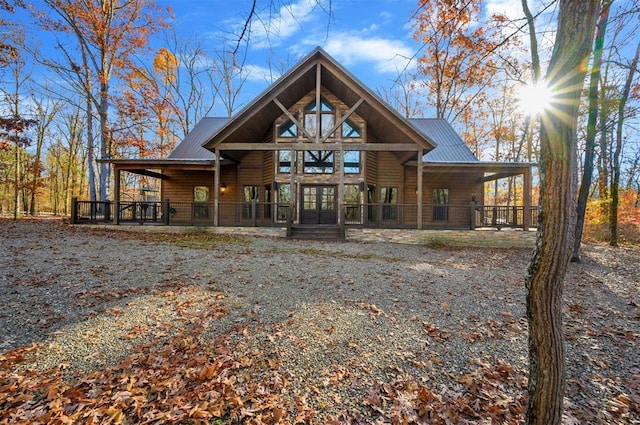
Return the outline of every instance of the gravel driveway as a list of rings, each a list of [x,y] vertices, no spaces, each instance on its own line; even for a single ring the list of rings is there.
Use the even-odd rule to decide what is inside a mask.
[[[500,397],[516,406],[524,406],[527,361],[524,276],[531,251],[524,249],[442,248],[386,243],[338,243],[205,235],[148,235],[66,226],[58,220],[0,220],[0,302],[0,353],[36,344],[16,370],[32,370],[42,373],[62,365],[66,382],[78,381],[91,372],[117,366],[143,344],[167,341],[197,322],[211,338],[238,329],[250,336],[244,344],[277,357],[277,367],[289,382],[287,398],[302,397],[317,413],[317,423],[383,423],[393,417],[404,383],[412,381],[439,394],[455,393],[471,374],[492,370],[503,371]],[[640,423],[639,366],[640,315],[639,308],[640,250],[587,244],[583,264],[571,264],[565,286],[565,326],[568,369],[565,416],[589,423]],[[387,386],[396,399],[377,405],[371,394]],[[514,409],[514,424],[523,420]]]

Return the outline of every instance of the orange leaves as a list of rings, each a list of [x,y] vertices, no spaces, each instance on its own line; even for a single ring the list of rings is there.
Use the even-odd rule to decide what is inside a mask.
[[[478,360],[476,369],[458,378],[458,386],[451,388],[440,388],[436,391],[412,379],[398,381],[390,385],[378,381],[361,402],[373,412],[392,418],[390,422],[408,424],[423,423],[438,424],[487,423],[518,423],[523,417],[526,401],[520,394],[527,379],[519,375],[509,364],[499,361],[493,364]],[[510,393],[517,394],[511,397]]]
[[[632,190],[621,190],[619,193],[618,218],[620,224],[631,224],[640,228],[640,209],[638,205],[640,201],[640,194]],[[585,224],[590,224],[595,225],[608,222],[608,208],[611,201],[608,199],[603,200],[599,199],[593,199],[588,202],[585,220]]]
[[[219,370],[222,365],[222,362],[218,361],[217,360],[214,364],[203,367],[201,371],[198,376],[200,380],[207,380],[213,378]]]
[[[165,76],[166,81],[170,82],[174,82],[176,77],[175,74],[176,70],[179,65],[179,62],[176,56],[166,48],[160,48],[154,57],[153,64],[155,70]]]
[[[436,325],[428,323],[423,324],[429,336],[435,340],[436,342],[440,342],[445,341],[451,338],[451,333],[446,331],[441,331]]]
[[[618,225],[621,238],[633,243],[640,241],[640,207],[640,194],[633,190],[621,190],[619,193],[618,216]],[[611,199],[592,199],[588,201],[585,217],[585,237],[600,240],[609,240],[609,227],[608,229]]]
[[[268,362],[254,360],[265,355],[254,351],[244,353],[241,346],[236,346],[232,355],[214,355],[217,346],[231,345],[232,340],[240,341],[243,334],[225,335],[212,340],[201,337],[202,329],[196,328],[162,346],[151,345],[143,347],[113,369],[95,372],[71,387],[63,383],[59,376],[50,378],[30,372],[15,373],[7,367],[22,358],[22,349],[3,354],[3,367],[0,371],[0,424],[12,417],[11,423],[49,422],[54,419],[60,423],[98,423],[105,424],[185,422],[192,423],[210,423],[217,418],[234,419],[234,423],[276,423],[285,413],[281,396],[286,380],[274,378],[278,370],[263,371],[259,366]]]

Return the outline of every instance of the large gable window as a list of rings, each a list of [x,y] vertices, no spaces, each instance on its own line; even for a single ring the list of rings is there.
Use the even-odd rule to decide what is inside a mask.
[[[304,151],[304,173],[321,174],[330,174],[334,172],[334,151]]]
[[[334,108],[321,97],[319,108],[319,114],[317,113],[318,109],[318,106],[315,101],[306,106],[304,113],[304,123],[306,131],[312,136],[316,136],[319,127],[320,129],[320,136],[323,137],[327,136],[335,123]],[[320,121],[318,124],[318,118],[319,117]]]

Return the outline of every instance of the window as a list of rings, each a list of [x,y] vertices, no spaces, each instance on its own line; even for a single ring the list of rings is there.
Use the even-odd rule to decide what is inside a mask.
[[[252,209],[253,201],[259,201],[259,186],[252,185],[254,186],[244,186],[243,191],[244,206],[243,209],[243,218],[252,218]]]
[[[334,172],[334,151],[304,151],[304,173],[319,174],[330,174]]]
[[[278,151],[278,173],[291,173],[291,152],[293,151],[287,150]]]
[[[360,151],[343,151],[343,166],[345,174],[360,174]]]
[[[353,185],[349,184],[344,186],[344,194],[343,194],[345,213],[345,220],[350,223],[360,223],[360,189],[359,185]]]
[[[199,203],[205,202],[209,202],[209,188],[206,186],[195,186],[194,189],[194,202]]]
[[[277,221],[286,221],[289,208],[289,204],[291,199],[290,190],[290,184],[278,184],[277,191]]]
[[[433,189],[433,221],[448,221],[448,213],[449,193],[448,189]]]
[[[297,128],[296,124],[289,120],[282,124],[279,129],[278,136],[282,138],[296,138],[297,136]]]
[[[193,197],[194,201],[193,208],[193,218],[209,218],[209,187],[205,186],[195,186],[194,188]]]
[[[320,187],[321,195],[321,209],[325,211],[334,210],[336,201],[335,197],[336,191],[334,187]]]
[[[394,187],[385,187],[381,188],[381,199],[383,203],[388,204],[395,204],[397,203],[397,199],[398,189]]]
[[[388,221],[392,221],[397,220],[398,216],[397,201],[398,189],[394,187],[382,187],[381,190],[381,200],[384,205],[382,207],[382,219]]]
[[[317,109],[315,101],[310,104],[305,108],[304,115],[305,120],[304,121],[305,128],[309,133],[310,135],[315,136],[319,126],[320,129],[320,136],[322,137],[326,136],[333,127],[335,123],[334,111],[331,105],[321,98],[320,105],[320,115],[319,113],[320,123],[317,122],[318,116],[316,113]]]
[[[349,120],[345,120],[342,125],[342,137],[345,138],[356,138],[361,137],[361,134],[359,128],[353,123]]]
[[[344,184],[344,194],[343,198],[345,204],[358,204],[360,201],[360,190],[359,185],[349,184]]]

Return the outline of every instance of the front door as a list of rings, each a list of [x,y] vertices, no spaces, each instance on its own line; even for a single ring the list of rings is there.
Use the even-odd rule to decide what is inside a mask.
[[[337,207],[336,186],[326,186],[328,185],[318,186],[302,186],[302,213],[301,220],[302,224],[337,224],[337,215],[336,211]]]

